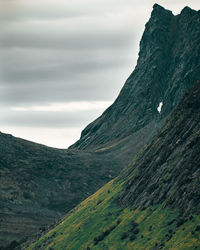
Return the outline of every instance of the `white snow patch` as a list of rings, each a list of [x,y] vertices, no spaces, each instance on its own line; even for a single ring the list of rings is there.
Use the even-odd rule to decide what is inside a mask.
[[[162,105],[163,107],[163,102],[160,102],[158,108],[157,106],[157,110],[160,114],[161,113]]]

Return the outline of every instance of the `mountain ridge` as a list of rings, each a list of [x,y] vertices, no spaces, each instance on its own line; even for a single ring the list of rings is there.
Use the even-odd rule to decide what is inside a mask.
[[[198,249],[200,245],[200,216],[199,212],[200,204],[200,156],[199,152],[200,140],[200,80],[192,88],[184,97],[176,109],[171,115],[168,121],[148,145],[143,149],[121,173],[118,177],[111,181],[76,207],[71,214],[66,216],[61,223],[45,234],[38,240],[27,248],[30,249],[79,249],[156,249]]]
[[[85,149],[98,148],[109,146],[141,129],[149,123],[155,120],[158,127],[160,121],[172,111],[186,91],[198,80],[199,74],[199,46],[199,12],[191,9],[182,11],[179,15],[175,16],[171,12],[156,4],[155,3],[150,19],[145,26],[145,30],[142,36],[139,55],[136,67],[127,80],[116,100],[101,116],[91,123],[82,131],[80,140],[79,140],[69,148]],[[161,116],[157,113],[157,108],[161,100],[163,104]],[[191,47],[196,48],[191,54]]]

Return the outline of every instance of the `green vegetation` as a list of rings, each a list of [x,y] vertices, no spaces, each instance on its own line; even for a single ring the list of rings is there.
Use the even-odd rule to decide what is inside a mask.
[[[116,199],[123,186],[123,183],[116,179],[110,182],[97,192],[84,201],[56,227],[38,240],[38,241],[31,245],[28,249],[88,249],[148,249],[155,247],[161,247],[165,249],[197,249],[200,245],[200,230],[200,217],[196,215],[191,216],[184,220],[182,220],[178,211],[174,211],[168,208],[164,208],[160,205],[143,210],[133,210],[130,208],[123,208],[117,205]]]

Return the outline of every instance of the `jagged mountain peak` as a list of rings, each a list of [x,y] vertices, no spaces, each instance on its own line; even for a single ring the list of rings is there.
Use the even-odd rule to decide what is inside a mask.
[[[150,18],[146,25],[140,44],[140,50],[139,55],[135,69],[129,77],[116,100],[103,114],[83,130],[80,140],[70,147],[74,148],[89,149],[94,148],[98,149],[105,148],[118,144],[122,140],[131,136],[135,133],[149,126],[145,133],[145,137],[151,137],[161,124],[161,120],[165,119],[172,111],[188,89],[199,79],[200,65],[200,56],[199,58],[200,44],[199,12],[194,12],[194,15],[185,16],[184,12],[190,12],[187,7],[181,14],[174,16],[171,12],[156,4],[154,7]],[[158,113],[157,108],[161,102],[163,103],[162,110]],[[133,144],[138,145],[138,139]]]
[[[147,32],[151,34],[155,31],[154,30],[162,31],[166,32],[169,28],[171,21],[174,16],[172,12],[172,11],[169,10],[157,4],[155,4],[151,13],[151,16],[148,22],[147,22],[145,26],[145,30],[146,34]],[[142,50],[141,46],[140,48],[140,52]],[[142,38],[141,42],[143,40]]]
[[[151,16],[158,15],[159,14],[163,15],[161,14],[166,14],[173,15],[172,11],[169,10],[164,8],[164,7],[156,3],[153,5],[153,10],[151,14]]]
[[[181,15],[187,15],[196,14],[197,12],[197,11],[193,9],[188,6],[185,6],[182,10],[180,14]]]
[[[151,17],[157,15],[162,14],[160,15],[164,14],[173,15],[173,12],[172,11],[167,9],[160,5],[156,3],[153,6],[153,10],[151,14]],[[188,6],[185,6],[178,15],[186,15],[184,14],[188,15],[186,14],[196,13],[197,11],[193,9]]]
[[[156,3],[153,5],[153,10],[164,10],[166,9],[162,6]]]

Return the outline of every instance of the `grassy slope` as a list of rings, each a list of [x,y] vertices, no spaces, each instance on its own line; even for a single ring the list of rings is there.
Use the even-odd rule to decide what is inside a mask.
[[[200,156],[199,152],[200,144],[200,82],[198,82],[185,97],[180,103],[170,119],[150,144],[145,147],[121,173],[119,177],[110,182],[75,208],[62,222],[32,245],[28,249],[72,249],[76,250],[81,249],[112,249],[114,250],[121,249],[200,249],[200,227],[199,204],[199,168]]]
[[[179,215],[178,211],[172,210],[165,208],[161,205],[150,207],[145,210],[131,210],[131,208],[122,208],[116,204],[115,199],[124,184],[116,179],[110,182],[101,189],[84,201],[68,216],[56,227],[45,235],[27,249],[86,249],[151,249],[162,246],[166,249],[196,249],[200,247],[200,231],[196,230],[200,222],[200,216],[194,215],[188,219],[183,225],[177,225]]]

